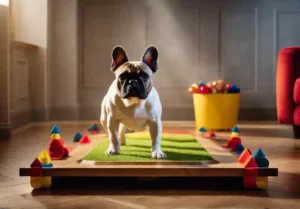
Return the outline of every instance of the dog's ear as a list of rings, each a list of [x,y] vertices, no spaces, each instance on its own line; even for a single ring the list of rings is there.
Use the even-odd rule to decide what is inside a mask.
[[[149,67],[152,71],[154,74],[158,69],[158,61],[157,63],[158,57],[158,51],[155,46],[149,46],[146,50],[142,58],[142,62],[148,65]]]
[[[121,46],[117,46],[113,49],[112,54],[112,63],[111,70],[114,72],[118,67],[126,62],[128,62],[128,59],[126,53],[122,47]]]

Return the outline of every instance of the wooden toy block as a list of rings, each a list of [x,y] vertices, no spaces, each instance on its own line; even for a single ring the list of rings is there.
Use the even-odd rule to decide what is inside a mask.
[[[51,143],[49,148],[50,156],[52,160],[56,160],[62,158],[64,154],[64,148],[58,140],[53,140]]]
[[[245,150],[244,148],[244,150],[240,156],[239,155],[238,161],[240,164],[244,164],[245,162],[249,157],[250,156],[251,156],[250,150],[246,148]]]
[[[52,129],[51,128],[50,134],[60,134],[60,131],[57,125],[55,124]]]
[[[33,177],[37,177],[42,176],[42,167],[32,167],[34,168],[30,168],[30,176]]]
[[[38,167],[42,167],[42,165],[38,158],[36,158],[31,164],[30,166],[31,168]]]
[[[68,157],[69,156],[69,152],[67,148],[64,148],[64,152],[63,157]]]
[[[212,133],[211,131],[210,136],[212,138],[216,137],[216,135],[213,131]]]
[[[268,177],[267,176],[265,177],[257,177],[257,182],[256,183],[258,188],[261,189],[267,189],[268,187]]]
[[[85,144],[90,143],[90,140],[87,135],[84,135],[80,141],[79,140],[79,144]]]
[[[56,139],[56,140],[60,139],[60,134],[51,134],[50,139]]]
[[[226,148],[230,148],[234,150],[234,151],[237,150],[237,147],[239,143],[240,145],[241,141],[240,137],[231,137],[231,138],[228,143],[226,147]]]
[[[64,142],[63,139],[50,139],[49,144],[50,145],[51,144],[53,140],[59,141],[60,142],[62,146],[64,146]]]
[[[258,172],[257,168],[245,168],[244,172],[244,176],[243,180],[244,188],[248,188],[253,189],[257,188],[257,180]]]
[[[244,189],[245,188],[249,189],[253,189],[257,188],[257,176],[247,176],[243,178]]]
[[[73,141],[75,142],[79,142],[82,137],[82,135],[78,132],[77,132],[74,137]]]
[[[246,160],[244,164],[243,162],[243,167],[248,168],[254,168],[252,167],[257,168],[258,167],[256,163],[254,158],[251,156],[249,156],[247,160]]]
[[[254,158],[266,158],[266,156],[264,152],[263,152],[261,148],[258,148],[253,155]]]
[[[239,137],[239,133],[233,132],[231,134],[232,137]]]
[[[53,166],[53,164],[51,163],[47,164],[42,164],[42,168],[52,168]]]
[[[44,177],[30,177],[30,184],[33,189],[43,189],[41,188],[49,189],[51,187],[52,181],[52,177],[48,176]]]
[[[256,163],[258,166],[259,167],[269,167],[269,163],[268,159],[264,158],[255,158]]]
[[[38,157],[38,161],[39,160],[41,164],[47,164],[51,163],[51,160],[49,155],[47,151],[45,150],[43,150]]]

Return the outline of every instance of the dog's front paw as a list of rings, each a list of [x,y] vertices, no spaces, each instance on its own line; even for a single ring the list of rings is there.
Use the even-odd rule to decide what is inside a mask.
[[[152,158],[156,158],[159,159],[163,158],[167,158],[166,154],[164,153],[160,150],[158,151],[153,151],[152,154]]]
[[[110,155],[116,155],[120,154],[120,149],[116,147],[111,146],[106,150],[105,154]]]

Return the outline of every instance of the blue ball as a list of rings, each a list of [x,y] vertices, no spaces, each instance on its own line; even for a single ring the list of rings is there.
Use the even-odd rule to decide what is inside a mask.
[[[229,89],[228,92],[231,93],[236,93],[240,92],[240,89],[234,84],[232,84]]]
[[[199,88],[201,85],[205,85],[205,82],[201,81],[198,83]]]

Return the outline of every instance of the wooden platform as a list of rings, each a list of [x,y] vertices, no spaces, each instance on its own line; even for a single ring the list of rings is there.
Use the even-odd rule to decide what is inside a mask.
[[[75,177],[87,177],[91,176],[96,177],[244,177],[245,170],[237,161],[238,156],[229,150],[222,147],[226,140],[219,140],[203,138],[203,137],[194,132],[190,132],[202,146],[211,154],[214,159],[214,163],[176,162],[142,162],[136,163],[104,162],[82,161],[81,159],[91,150],[107,135],[101,134],[89,136],[91,140],[91,144],[79,144],[74,151],[72,151],[67,159],[52,161],[54,168],[42,168],[42,176]],[[278,168],[258,168],[258,176],[278,176]],[[20,176],[30,176],[30,167],[26,168],[20,168]],[[30,165],[31,162],[27,163]]]

